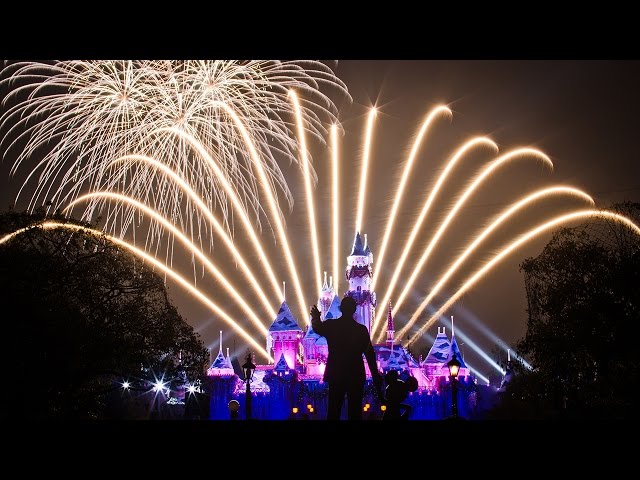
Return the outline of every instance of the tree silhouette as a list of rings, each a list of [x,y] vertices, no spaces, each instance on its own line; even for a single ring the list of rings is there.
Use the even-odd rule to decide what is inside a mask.
[[[104,415],[106,393],[113,388],[114,382],[129,378],[143,382],[159,378],[171,379],[178,374],[176,360],[180,351],[182,360],[180,367],[189,379],[194,379],[202,374],[208,353],[198,336],[171,304],[163,279],[138,259],[103,237],[88,232],[59,229],[46,230],[35,226],[0,246],[0,289],[3,307],[2,340],[0,347],[11,375],[7,385],[14,394],[12,404],[2,412],[10,418],[20,417],[39,418],[66,417],[98,418]],[[7,232],[43,219],[42,212],[32,215],[11,212],[0,215],[0,232]]]

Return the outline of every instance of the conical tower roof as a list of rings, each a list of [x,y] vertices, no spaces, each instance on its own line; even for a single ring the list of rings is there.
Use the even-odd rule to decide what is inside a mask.
[[[360,234],[361,233],[357,232],[356,233],[353,245],[352,251],[350,254],[350,256],[356,255],[360,256],[364,256],[368,255],[365,251]]]
[[[286,302],[287,301],[283,301],[276,318],[272,324],[269,329],[270,332],[283,331],[295,331],[302,332],[302,330],[299,326],[296,319],[292,314]]]
[[[275,366],[274,365],[274,370],[279,372],[281,371],[283,372],[290,369],[285,359],[284,354],[281,354],[280,358]]]
[[[339,308],[341,303],[339,297],[336,295],[334,295],[332,302],[325,316],[325,320],[330,319],[339,318],[342,314]]]
[[[432,364],[445,363],[449,360],[451,343],[446,335],[444,328],[438,327],[438,333],[428,354],[423,363],[426,364]]]
[[[455,336],[452,336],[451,344],[449,353],[447,361],[448,362],[455,356],[458,361],[459,363],[460,361],[460,368],[467,368],[456,341]]]
[[[227,368],[227,362],[225,357],[221,349],[218,354],[212,363],[210,368]]]

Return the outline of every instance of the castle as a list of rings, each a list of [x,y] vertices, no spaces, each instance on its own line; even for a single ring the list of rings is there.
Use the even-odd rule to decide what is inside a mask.
[[[284,300],[269,330],[266,340],[267,351],[271,353],[275,364],[257,365],[250,387],[252,398],[252,418],[263,419],[326,418],[327,385],[322,381],[328,352],[327,340],[314,332],[310,325],[303,330]],[[409,394],[406,402],[413,407],[411,419],[435,419],[450,416],[451,394],[448,363],[454,355],[461,365],[458,377],[458,407],[461,415],[472,416],[474,406],[475,382],[460,352],[453,331],[451,338],[447,337],[444,327],[440,328],[433,344],[425,359],[421,354],[417,360],[404,346],[395,343],[392,306],[389,302],[386,325],[387,331],[386,342],[374,345],[379,371],[384,374],[390,370],[397,370],[401,379],[414,376],[418,382],[418,390]],[[373,255],[366,238],[364,244],[358,231],[355,236],[351,253],[347,258],[346,277],[350,285],[344,295],[355,299],[357,306],[354,318],[371,332],[376,306],[376,294],[371,290]],[[220,350],[207,372],[212,384],[210,395],[210,418],[215,419],[229,419],[227,404],[233,398],[244,404],[245,384],[234,371],[228,350],[225,358],[220,340]],[[331,278],[328,284],[325,271],[324,281],[317,304],[323,320],[340,316],[340,298],[334,288]],[[377,418],[381,415],[379,403],[375,397],[367,364],[364,360],[367,376],[365,391],[364,418]]]

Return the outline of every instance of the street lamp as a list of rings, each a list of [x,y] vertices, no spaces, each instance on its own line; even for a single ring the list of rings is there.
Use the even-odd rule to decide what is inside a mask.
[[[458,418],[457,397],[457,378],[461,364],[457,359],[454,354],[452,358],[447,364],[449,369],[451,382],[452,400],[452,418],[456,419]]]
[[[252,356],[252,352],[249,352],[246,357],[246,362],[242,366],[246,384],[245,396],[246,412],[246,420],[251,419],[251,398],[250,383],[254,373],[256,366],[251,362]]]

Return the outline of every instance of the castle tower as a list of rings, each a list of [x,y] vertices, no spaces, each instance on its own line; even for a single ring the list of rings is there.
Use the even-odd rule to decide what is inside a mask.
[[[296,320],[293,316],[286,302],[287,301],[283,301],[276,318],[269,329],[268,340],[267,344],[269,348],[273,347],[273,358],[277,363],[282,355],[290,369],[294,369],[297,364],[297,354],[301,341],[302,333],[303,333]]]
[[[234,375],[234,371],[230,361],[228,349],[227,350],[227,358],[225,358],[222,349],[222,331],[220,331],[220,337],[219,352],[218,354],[207,371],[207,375],[211,377],[226,377]]]
[[[324,319],[330,307],[335,294],[332,283],[331,281],[329,285],[327,283],[327,273],[325,270],[324,275],[324,280],[318,303],[321,314],[321,318]]]
[[[373,256],[368,244],[363,245],[360,233],[356,231],[352,252],[347,258],[346,278],[349,283],[349,289],[344,296],[350,296],[356,300],[357,306],[355,320],[366,326],[369,332],[371,332],[371,324],[375,315],[376,297],[375,292],[371,292],[372,268]]]

